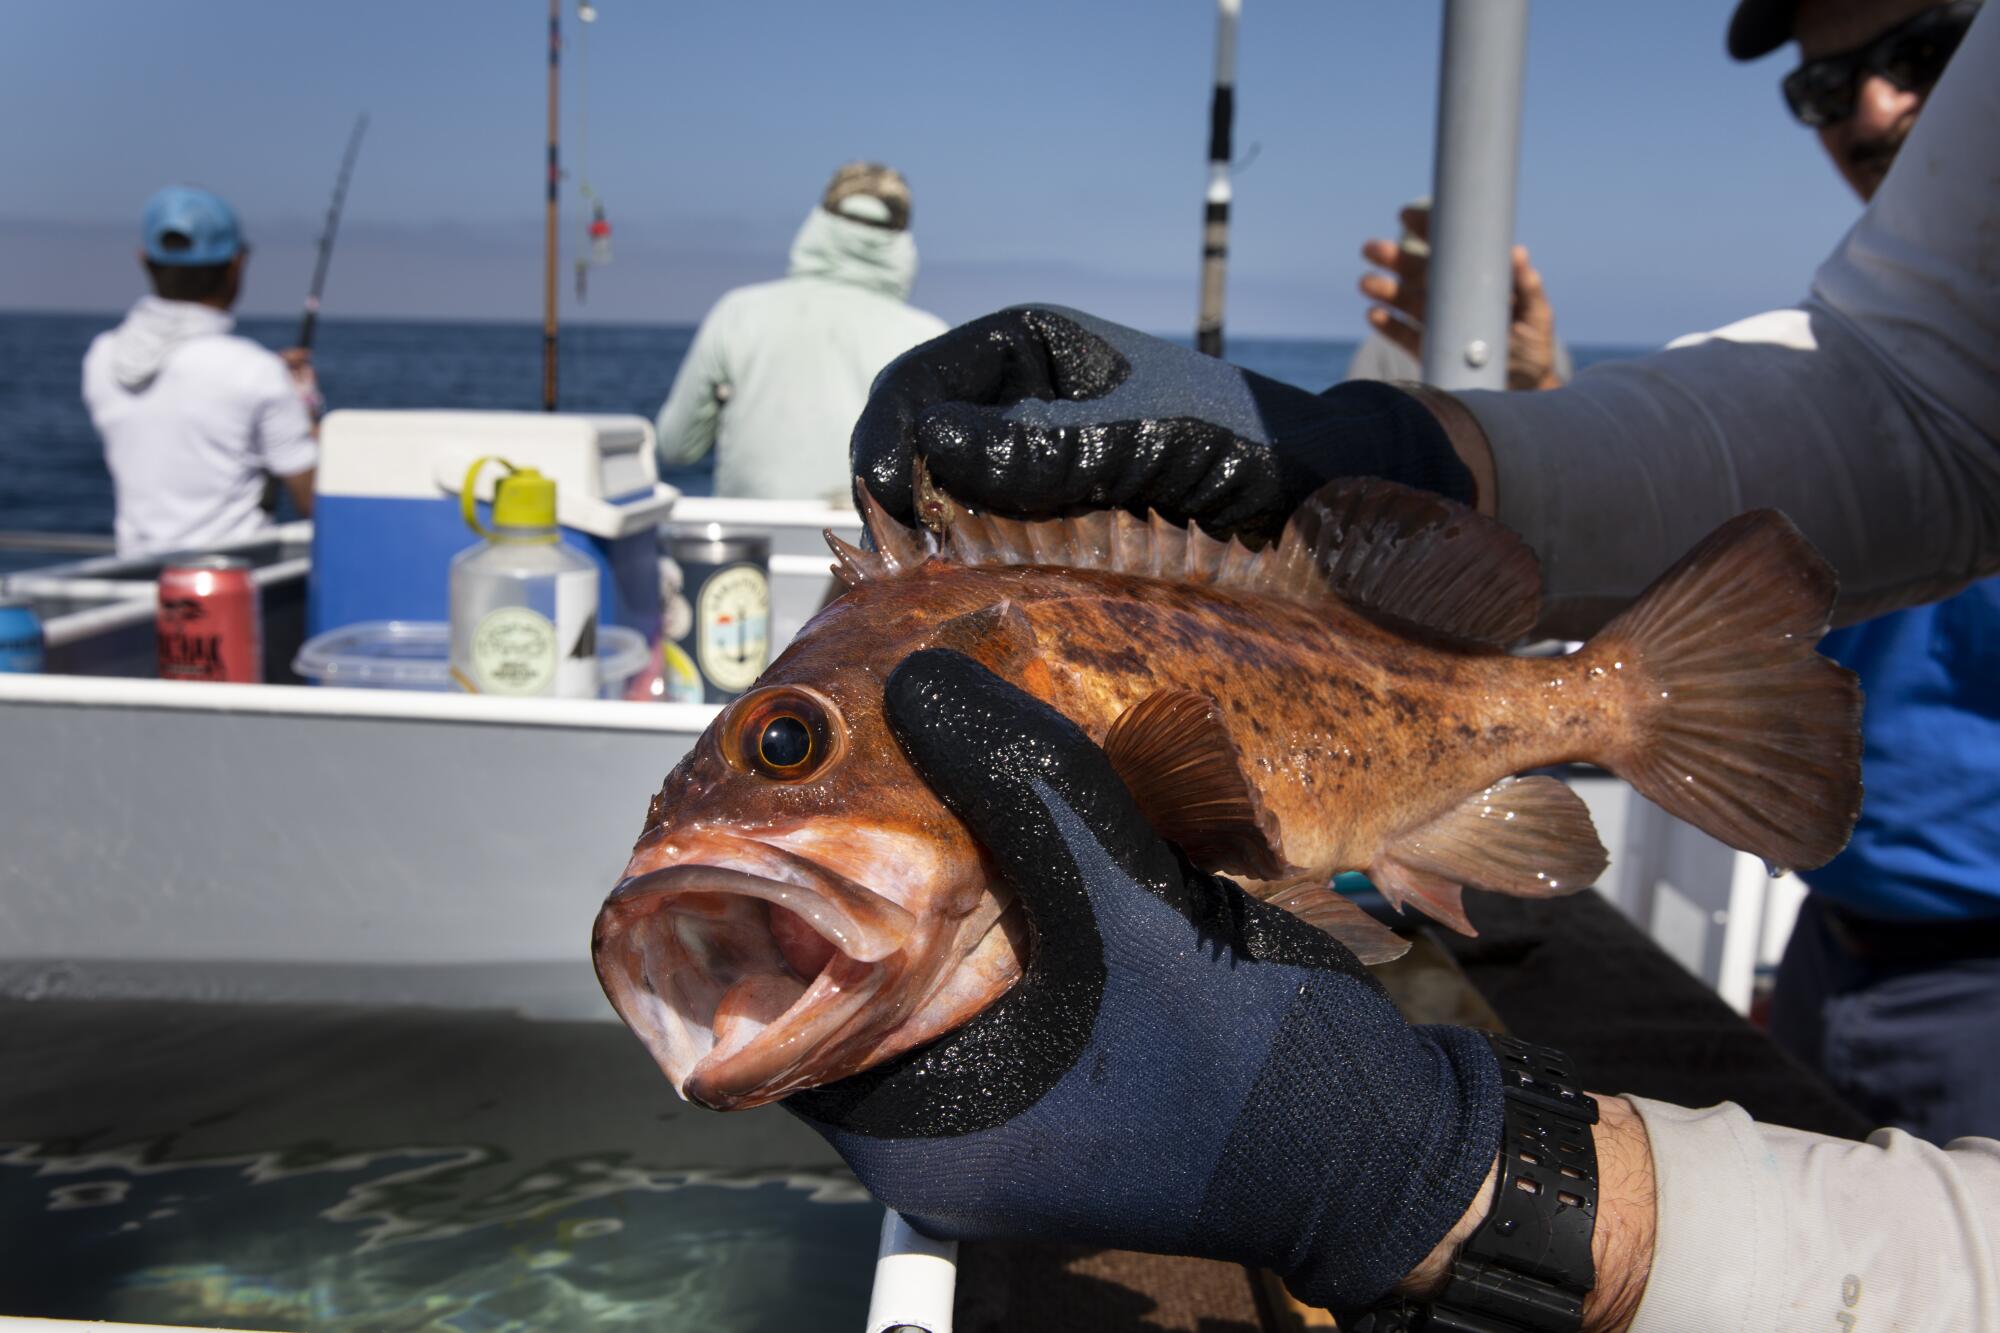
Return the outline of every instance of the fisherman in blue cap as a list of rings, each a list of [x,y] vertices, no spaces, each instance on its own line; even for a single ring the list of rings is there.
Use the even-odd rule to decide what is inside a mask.
[[[253,534],[271,524],[262,503],[268,477],[280,481],[302,515],[311,516],[316,462],[316,390],[306,349],[290,349],[282,356],[234,333],[230,311],[239,295],[249,251],[234,211],[221,197],[201,188],[169,185],[149,199],[142,214],[140,255],[154,290],[136,302],[120,325],[94,339],[83,362],[83,397],[103,444],[116,495],[116,541],[121,556],[199,547]]]

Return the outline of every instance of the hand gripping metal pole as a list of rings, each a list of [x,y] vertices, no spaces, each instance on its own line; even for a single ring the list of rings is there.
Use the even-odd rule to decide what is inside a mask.
[[[1512,293],[1511,259],[1528,10],[1527,0],[1445,0],[1430,235],[1431,256],[1423,351],[1424,382],[1446,389],[1505,388]]]

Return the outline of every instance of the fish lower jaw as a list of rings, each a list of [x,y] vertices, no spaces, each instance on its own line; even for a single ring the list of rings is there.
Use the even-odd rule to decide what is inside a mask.
[[[594,961],[607,996],[685,1099],[715,1109],[742,1109],[773,1101],[800,1087],[840,1076],[839,1050],[869,1036],[863,1029],[872,1001],[901,969],[892,961],[909,933],[908,917],[892,904],[872,904],[725,867],[679,866],[635,877],[616,890],[600,912],[593,944]]]

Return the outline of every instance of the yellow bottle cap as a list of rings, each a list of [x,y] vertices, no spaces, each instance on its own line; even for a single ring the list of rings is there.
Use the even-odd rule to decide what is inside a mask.
[[[497,527],[553,527],[556,522],[556,483],[535,469],[518,469],[498,482],[493,510],[493,520]]]
[[[556,523],[556,483],[533,468],[518,468],[503,459],[488,455],[476,461],[468,471],[461,492],[462,512],[469,527],[480,535],[490,537],[495,535],[480,523],[476,507],[478,475],[488,462],[497,462],[509,471],[497,484],[492,510],[493,522],[497,528],[552,528]]]

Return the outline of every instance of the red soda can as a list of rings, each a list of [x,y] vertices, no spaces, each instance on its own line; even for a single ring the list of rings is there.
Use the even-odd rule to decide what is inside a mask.
[[[235,557],[212,555],[180,559],[164,567],[158,581],[157,631],[160,672],[162,679],[261,683],[263,678],[263,647],[259,599],[247,561]]]

